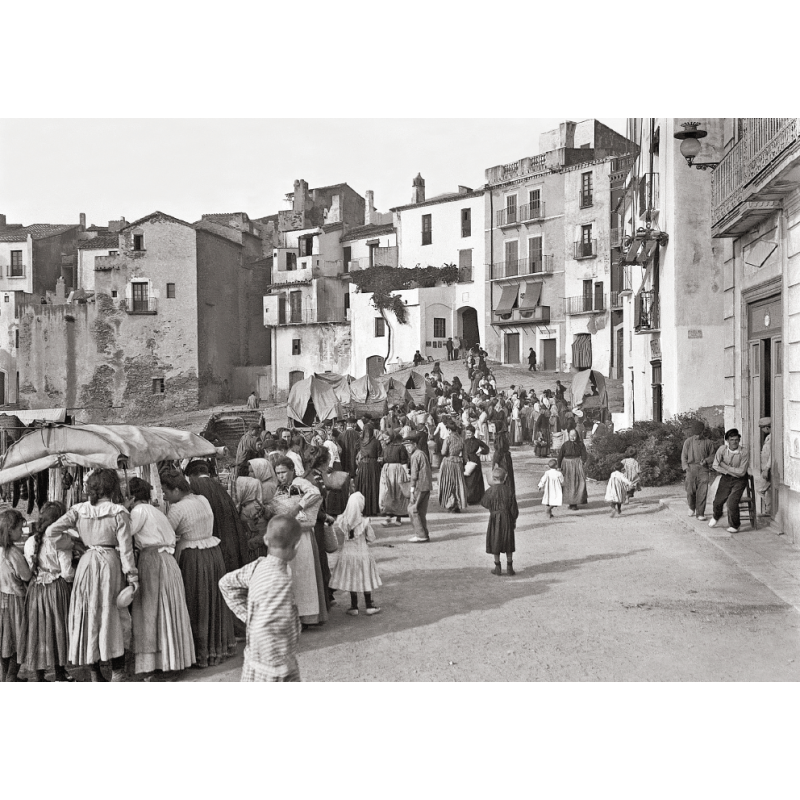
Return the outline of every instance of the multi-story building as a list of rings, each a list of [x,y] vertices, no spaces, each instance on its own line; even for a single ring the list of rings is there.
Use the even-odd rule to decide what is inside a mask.
[[[712,140],[711,153],[700,151],[696,163],[716,159],[714,143],[721,140],[724,155],[711,176],[701,172],[711,194],[711,234],[724,250],[722,279],[706,267],[697,278],[705,283],[718,282],[723,301],[724,349],[716,349],[716,359],[721,362],[725,425],[741,429],[745,445],[750,447],[752,471],[758,475],[763,437],[758,425],[759,417],[771,417],[771,479],[772,513],[777,524],[796,545],[800,539],[800,120],[793,118],[749,118],[705,121],[709,136],[700,141]]]
[[[41,304],[36,297],[20,309],[20,401],[31,407],[67,406],[78,420],[123,421],[161,418],[164,414],[197,408],[230,399],[238,376],[245,376],[254,388],[258,371],[266,372],[269,351],[259,306],[255,312],[241,298],[250,294],[260,299],[265,282],[246,266],[241,242],[156,211],[118,231],[115,252],[95,256],[93,289],[74,302]]]
[[[5,215],[0,215],[0,310],[0,404],[19,402],[18,360],[20,344],[19,320],[20,308],[25,302],[40,302],[55,290],[58,282],[69,288],[75,285],[74,277],[77,238],[84,227],[83,214],[80,224],[66,225],[36,224],[25,226],[18,224],[7,224]]]
[[[624,412],[616,421],[626,427],[635,420],[662,420],[683,412],[696,411],[712,422],[721,422],[723,367],[721,358],[723,330],[722,248],[711,239],[711,191],[708,173],[688,169],[673,135],[675,121],[669,118],[628,120],[628,136],[639,146],[639,153],[626,177],[620,208],[621,220],[620,235],[625,246],[617,262],[619,284],[623,287],[624,326],[617,328],[616,349],[618,372],[624,372]],[[722,125],[716,123],[710,130],[709,148],[721,146]]]
[[[273,249],[271,281],[263,298],[263,325],[273,330],[272,377],[276,400],[285,397],[292,385],[314,372],[348,372],[351,364],[351,333],[346,311],[347,282],[340,278],[345,269],[341,236],[350,229],[365,225],[365,200],[345,183],[309,190],[306,180],[298,180],[286,198],[292,205],[292,209],[278,212],[278,245]],[[272,218],[261,218],[265,223]]]
[[[633,143],[596,120],[568,121],[540,136],[540,154],[486,169],[487,190],[485,207],[486,251],[490,267],[485,290],[486,346],[490,357],[509,364],[525,361],[531,348],[536,352],[539,369],[564,371],[591,367],[609,375],[611,363],[611,315],[609,309],[611,274],[611,235],[612,215],[609,177],[619,158],[633,153]]]

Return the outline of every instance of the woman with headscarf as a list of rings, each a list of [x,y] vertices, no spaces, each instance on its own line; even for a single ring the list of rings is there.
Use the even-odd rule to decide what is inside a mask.
[[[489,457],[490,450],[489,446],[475,436],[475,427],[468,425],[464,429],[465,482],[467,493],[467,503],[471,505],[481,501],[485,488],[481,465],[481,459]],[[471,463],[474,467],[468,467]],[[470,474],[465,473],[470,470]]]
[[[379,505],[382,514],[386,515],[386,520],[381,524],[385,527],[392,525],[399,526],[401,522],[401,517],[408,516],[408,509],[410,490],[410,478],[407,467],[409,461],[408,454],[397,433],[393,432],[388,443],[383,449],[383,465],[380,478]],[[392,521],[393,516],[396,521]]]
[[[552,441],[549,411],[542,409],[536,421],[534,428],[534,438],[543,441],[548,454],[552,445]]]
[[[261,503],[266,506],[271,500],[277,489],[278,482],[274,467],[268,459],[251,459],[249,463],[249,476],[258,480],[261,484]]]
[[[378,460],[381,455],[381,447],[374,435],[374,428],[371,423],[367,423],[364,428],[358,458],[358,465],[355,477],[355,490],[362,493],[365,499],[365,516],[380,516],[380,482],[381,466]]]
[[[478,405],[479,415],[475,425],[475,435],[479,440],[488,446],[490,441],[489,434],[487,405],[485,401],[481,401]],[[487,454],[481,453],[480,458],[481,461],[490,461],[490,456],[487,449]]]
[[[293,462],[288,458],[282,457],[275,467],[279,484],[270,509],[274,515],[287,514],[296,518],[302,528],[296,556],[292,563],[292,583],[299,616],[304,626],[322,624],[328,619],[326,595],[326,588],[323,582],[320,557],[314,531],[322,496],[317,487],[306,479],[295,475]]]
[[[494,443],[495,447],[492,459],[492,467],[500,466],[506,473],[505,483],[509,486],[512,498],[513,511],[512,515],[515,520],[518,515],[518,506],[516,496],[515,474],[508,441],[508,434],[506,430],[499,430],[496,434]]]
[[[510,440],[511,446],[518,446],[522,444],[522,425],[520,413],[521,405],[518,395],[514,394],[511,399],[512,405],[510,417]]]
[[[326,608],[329,610],[333,600],[332,591],[329,587],[330,575],[330,569],[327,551],[325,549],[325,535],[324,526],[332,524],[335,518],[328,510],[328,500],[333,493],[325,485],[323,474],[328,472],[330,457],[330,453],[326,447],[314,447],[309,449],[307,456],[309,467],[303,477],[316,486],[322,497],[322,502],[318,507],[316,520],[314,524],[314,533],[321,570],[323,585],[325,589]]]
[[[247,531],[248,555],[247,563],[268,555],[268,549],[264,541],[264,537],[268,521],[263,502],[263,491],[261,481],[254,477],[238,477],[235,484],[235,500],[240,519]]]
[[[587,458],[587,452],[584,444],[579,438],[575,429],[569,431],[569,438],[561,447],[558,458],[558,467],[564,475],[563,494],[563,503],[567,504],[571,510],[578,510],[578,505],[588,503],[588,499],[584,469],[584,464]]]
[[[341,457],[341,462],[343,470],[349,472],[351,479],[355,478],[358,464],[357,458],[361,443],[361,438],[357,426],[357,421],[353,415],[346,420],[345,429],[340,438],[340,442],[342,450]]]
[[[261,426],[255,423],[250,425],[247,431],[242,437],[239,442],[235,458],[234,469],[237,476],[246,477],[248,470],[248,461],[254,458],[259,458],[263,456],[263,449],[261,439]]]
[[[439,505],[451,513],[458,513],[467,506],[467,494],[464,475],[463,441],[454,422],[449,422],[448,427],[449,434],[442,444],[442,459],[439,477]]]

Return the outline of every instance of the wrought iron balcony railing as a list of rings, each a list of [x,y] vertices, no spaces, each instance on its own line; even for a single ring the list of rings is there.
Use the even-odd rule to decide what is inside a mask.
[[[658,294],[652,290],[638,292],[634,300],[634,328],[637,332],[642,331],[651,331],[660,329],[660,304]]]
[[[127,314],[157,314],[157,298],[153,297],[146,297],[144,298],[134,298],[130,301],[130,305],[127,309]]]
[[[492,265],[492,280],[532,275],[545,274],[549,274],[553,272],[553,259],[552,255],[542,255],[541,260],[531,259],[519,259],[500,262],[497,262]]]
[[[516,224],[520,221],[519,209],[515,206],[502,209],[496,212],[496,225],[499,227]]]
[[[596,239],[592,239],[587,241],[578,241],[574,243],[574,257],[576,260],[595,257],[597,254]]]
[[[545,203],[541,201],[537,203],[526,204],[519,207],[518,212],[518,217],[520,222],[528,222],[540,220],[545,217]]]
[[[568,315],[573,315],[589,313],[600,313],[606,311],[606,295],[583,295],[565,298],[565,313]]]

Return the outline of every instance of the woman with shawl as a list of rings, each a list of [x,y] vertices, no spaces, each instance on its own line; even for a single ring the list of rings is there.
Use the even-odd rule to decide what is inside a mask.
[[[363,493],[365,500],[365,515],[370,516],[378,516],[380,512],[380,482],[381,466],[378,460],[381,455],[381,447],[374,435],[374,426],[368,422],[364,427],[358,458],[358,465],[355,477],[355,491]]]
[[[235,498],[237,510],[240,518],[247,531],[248,549],[248,563],[260,557],[265,557],[268,553],[267,547],[264,541],[268,519],[264,508],[262,484],[256,477],[238,477],[235,484]]]
[[[495,447],[492,459],[492,467],[500,466],[506,473],[505,483],[509,486],[512,499],[512,517],[516,520],[518,513],[518,506],[516,496],[515,474],[508,441],[508,434],[506,430],[498,430],[495,437]]]
[[[248,474],[248,461],[255,458],[261,458],[263,455],[263,451],[261,439],[261,427],[257,424],[251,424],[246,432],[239,441],[235,458],[234,469],[237,476],[244,477]]]
[[[575,429],[569,431],[569,438],[561,447],[558,458],[558,466],[564,475],[563,496],[563,502],[568,505],[571,510],[578,510],[578,504],[588,504],[588,499],[584,469],[584,464],[587,458],[587,452],[584,444],[579,438]]]
[[[388,443],[383,450],[383,465],[380,478],[379,505],[382,514],[386,515],[386,519],[383,523],[384,528],[391,525],[400,526],[402,517],[409,515],[408,508],[410,489],[410,479],[407,467],[409,461],[408,454],[403,446],[397,433],[393,432]],[[396,521],[391,521],[394,516]]]
[[[510,440],[511,446],[517,446],[521,444],[523,439],[522,434],[522,425],[520,413],[521,405],[520,400],[516,394],[512,396],[512,405],[510,419]]]
[[[490,450],[489,446],[475,436],[475,428],[470,425],[464,428],[465,482],[467,493],[467,504],[479,504],[485,490],[484,481],[481,466],[481,459],[489,457]],[[465,473],[470,470],[470,475]],[[468,467],[471,463],[474,467]]]
[[[276,473],[272,464],[267,458],[261,459],[251,459],[249,463],[249,476],[259,481],[261,485],[261,496],[260,501],[263,505],[267,505],[271,500],[277,489],[278,482]]]
[[[333,492],[329,491],[325,485],[323,475],[328,472],[330,454],[326,447],[312,447],[307,454],[310,466],[303,477],[313,484],[319,491],[322,497],[322,502],[318,507],[316,520],[314,524],[314,533],[325,590],[326,606],[329,611],[333,598],[329,583],[331,573],[328,558],[328,554],[325,548],[325,536],[324,525],[333,524],[335,517],[328,512],[328,502]]]

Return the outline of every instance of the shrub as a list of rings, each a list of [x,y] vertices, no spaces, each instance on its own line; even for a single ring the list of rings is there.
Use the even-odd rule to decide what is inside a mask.
[[[587,456],[586,475],[596,480],[607,481],[616,463],[623,459],[628,448],[633,447],[636,451],[636,458],[639,463],[642,486],[661,486],[673,483],[682,478],[681,453],[684,441],[692,434],[692,424],[699,419],[704,425],[702,436],[719,442],[725,432],[720,428],[709,428],[705,420],[691,412],[674,417],[664,422],[646,421],[635,422],[632,428],[613,433],[594,437]]]

